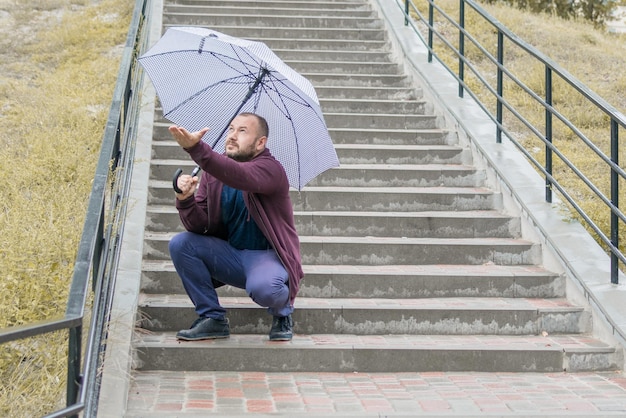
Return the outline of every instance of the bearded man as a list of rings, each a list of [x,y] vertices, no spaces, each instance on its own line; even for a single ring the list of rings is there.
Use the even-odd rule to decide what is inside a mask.
[[[198,316],[189,329],[179,331],[176,336],[180,340],[198,340],[230,337],[230,328],[225,309],[220,305],[215,288],[225,284],[244,289],[253,301],[266,309],[273,318],[269,336],[270,341],[290,341],[293,333],[293,304],[303,275],[299,240],[295,227],[288,181],[284,168],[272,155],[267,147],[269,129],[265,119],[253,113],[241,113],[234,118],[228,128],[224,154],[217,153],[201,139],[209,128],[192,133],[179,126],[170,126],[169,132],[203,171],[201,178],[181,174],[176,183],[181,192],[176,194],[176,207],[186,231],[176,235],[168,244],[171,258]]]

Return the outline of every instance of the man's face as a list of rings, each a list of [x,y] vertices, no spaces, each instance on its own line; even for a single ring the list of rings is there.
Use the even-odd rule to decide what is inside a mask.
[[[244,115],[239,115],[233,119],[229,127],[225,145],[226,155],[235,160],[241,162],[249,161],[262,151],[264,147],[264,142],[260,141],[258,133],[259,129],[258,121],[254,116]]]

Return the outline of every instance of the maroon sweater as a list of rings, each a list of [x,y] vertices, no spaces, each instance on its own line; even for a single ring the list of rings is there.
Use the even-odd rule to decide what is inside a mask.
[[[247,162],[238,162],[213,151],[207,143],[201,142],[186,150],[203,171],[199,187],[194,196],[182,201],[176,199],[176,204],[182,223],[188,231],[226,239],[226,230],[221,220],[221,194],[223,183],[242,191],[245,204],[251,216],[277,253],[289,275],[289,288],[290,304],[293,305],[301,280],[304,275],[301,264],[300,245],[294,221],[292,204],[289,195],[289,186],[287,177],[283,167],[266,149],[252,160]]]

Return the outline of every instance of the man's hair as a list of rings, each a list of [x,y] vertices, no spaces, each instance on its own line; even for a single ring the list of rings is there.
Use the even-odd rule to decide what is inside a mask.
[[[257,114],[249,112],[244,112],[239,114],[239,116],[251,116],[256,118],[258,122],[259,128],[259,137],[266,136],[264,137],[269,137],[269,128],[266,119]]]

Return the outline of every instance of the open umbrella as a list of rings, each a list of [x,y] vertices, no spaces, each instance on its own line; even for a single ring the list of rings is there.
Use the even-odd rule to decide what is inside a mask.
[[[290,186],[299,190],[319,174],[340,164],[326,126],[315,90],[309,81],[287,65],[263,43],[233,37],[207,28],[191,27],[174,27],[167,30],[157,43],[138,59],[154,85],[166,119],[191,131],[196,131],[208,126],[212,128],[203,138],[215,151],[223,152],[225,148],[225,133],[233,118],[242,112],[250,112],[258,114],[266,119],[270,130],[267,146],[286,170]]]

